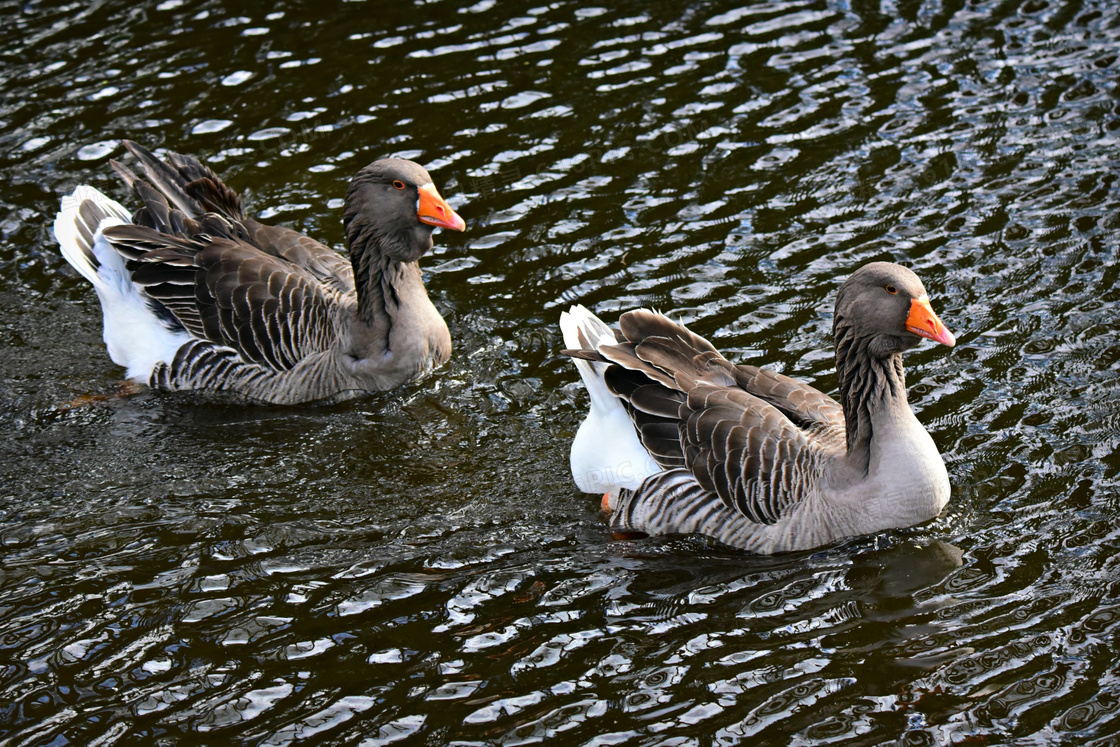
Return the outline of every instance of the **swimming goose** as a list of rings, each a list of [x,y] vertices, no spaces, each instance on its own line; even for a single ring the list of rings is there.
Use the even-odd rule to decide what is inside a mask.
[[[590,396],[590,413],[578,430],[570,454],[575,483],[582,491],[603,493],[613,531],[657,534],[699,533],[736,547],[763,554],[814,548],[845,537],[910,526],[938,516],[950,497],[949,477],[936,446],[908,406],[901,354],[927,338],[951,347],[956,341],[934,312],[920,279],[911,271],[893,263],[877,262],[860,267],[841,287],[836,300],[833,328],[840,403],[802,382],[755,366],[731,364],[706,340],[664,316],[644,309],[623,313],[618,334],[580,305],[561,315],[561,331]]]
[[[421,377],[449,359],[451,343],[448,327],[426,294],[417,260],[432,248],[434,227],[463,231],[466,224],[440,196],[425,168],[402,159],[381,159],[360,170],[348,185],[343,214],[349,258],[294,230],[262,224],[244,215],[238,195],[197,159],[169,152],[163,162],[137,143],[123,141],[144,171],[144,179],[115,161],[109,162],[143,204],[132,217],[120,204],[84,184],[64,198],[53,228],[65,259],[94,286],[103,308],[104,338],[111,358],[127,370],[128,379],[162,390],[218,390],[276,405],[345,397],[393,388]]]

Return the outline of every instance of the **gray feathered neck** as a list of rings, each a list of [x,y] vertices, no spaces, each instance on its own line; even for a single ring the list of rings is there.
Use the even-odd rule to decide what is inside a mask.
[[[833,327],[836,353],[836,366],[841,404],[845,415],[847,451],[849,457],[862,460],[864,468],[870,456],[870,444],[872,437],[872,411],[881,407],[897,407],[899,402],[906,404],[905,376],[900,352],[884,352],[876,349],[877,337],[858,337],[852,325],[837,309]]]
[[[395,158],[370,164],[351,179],[345,199],[343,218],[350,259],[354,272],[360,319],[367,325],[392,324],[392,317],[398,312],[403,285],[420,279],[418,260],[433,247],[433,227],[417,221],[414,204],[402,211],[400,203],[387,202],[383,193],[374,187],[391,181],[399,174],[386,168],[387,163],[400,168]],[[422,172],[423,178],[429,181],[426,172],[414,164],[409,164]]]

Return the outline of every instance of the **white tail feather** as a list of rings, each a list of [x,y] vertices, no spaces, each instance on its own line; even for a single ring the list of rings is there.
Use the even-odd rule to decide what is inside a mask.
[[[54,224],[54,232],[64,257],[72,267],[96,287],[102,282],[98,277],[97,259],[93,252],[93,245],[79,232],[79,223],[88,229],[91,235],[96,235],[102,228],[132,222],[129,213],[119,204],[88,185],[79,185],[73,193],[62,198],[61,207]],[[101,225],[87,226],[80,212],[82,203],[89,201],[98,208],[94,213],[102,217]]]
[[[646,477],[662,470],[642,445],[634,426],[621,400],[610,392],[603,377],[609,364],[573,359],[590,397],[590,411],[578,430],[572,445],[570,461],[574,480],[581,491],[592,493],[611,493],[614,499],[619,489],[635,490]],[[577,305],[561,315],[560,324],[566,348],[577,349],[585,347],[580,340],[580,333],[591,348],[618,343],[613,331],[583,306]]]
[[[126,368],[128,378],[146,384],[155,365],[161,361],[171,361],[179,347],[191,339],[184,331],[168,328],[149,307],[148,301],[132,282],[123,258],[103,236],[103,231],[109,227],[131,222],[129,213],[123,206],[91,187],[83,185],[76,188],[73,194],[64,196],[54,224],[54,232],[63,256],[69,264],[93,285],[102,306],[104,327],[104,340],[113,361]]]

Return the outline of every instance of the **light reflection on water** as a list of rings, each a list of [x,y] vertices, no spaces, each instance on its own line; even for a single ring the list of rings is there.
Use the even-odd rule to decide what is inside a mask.
[[[1105,743],[1117,733],[1117,363],[1116,81],[1117,13],[1107,3],[845,4],[814,2],[677,6],[476,3],[307,9],[182,1],[151,6],[10,4],[5,8],[0,215],[0,424],[6,432],[0,464],[0,739],[16,744],[115,743],[580,744],[843,743]],[[613,540],[593,500],[570,487],[566,449],[587,405],[554,325],[562,307],[580,301],[608,318],[639,304],[675,311],[737,360],[757,360],[833,391],[828,340],[834,291],[852,268],[872,259],[904,260],[919,272],[960,344],[951,353],[925,346],[907,358],[912,403],[946,455],[955,493],[946,514],[929,524],[796,555],[750,558],[697,538]],[[257,213],[341,243],[340,199],[352,172],[387,152],[425,162],[470,229],[441,235],[424,264],[432,297],[451,325],[456,354],[434,378],[401,391],[332,406],[265,408],[148,392],[65,409],[77,396],[113,394],[120,374],[103,351],[96,299],[57,254],[47,230],[61,194],[84,181],[123,197],[107,166],[122,137],[205,157]]]

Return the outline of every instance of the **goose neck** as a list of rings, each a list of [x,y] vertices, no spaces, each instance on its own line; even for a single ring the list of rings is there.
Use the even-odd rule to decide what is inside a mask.
[[[839,381],[840,397],[845,416],[847,451],[848,458],[866,469],[871,455],[871,444],[875,434],[876,426],[904,411],[909,412],[901,353],[892,353],[884,357],[874,355],[872,351],[873,340],[856,338],[849,328],[838,327],[836,337],[836,365]]]

